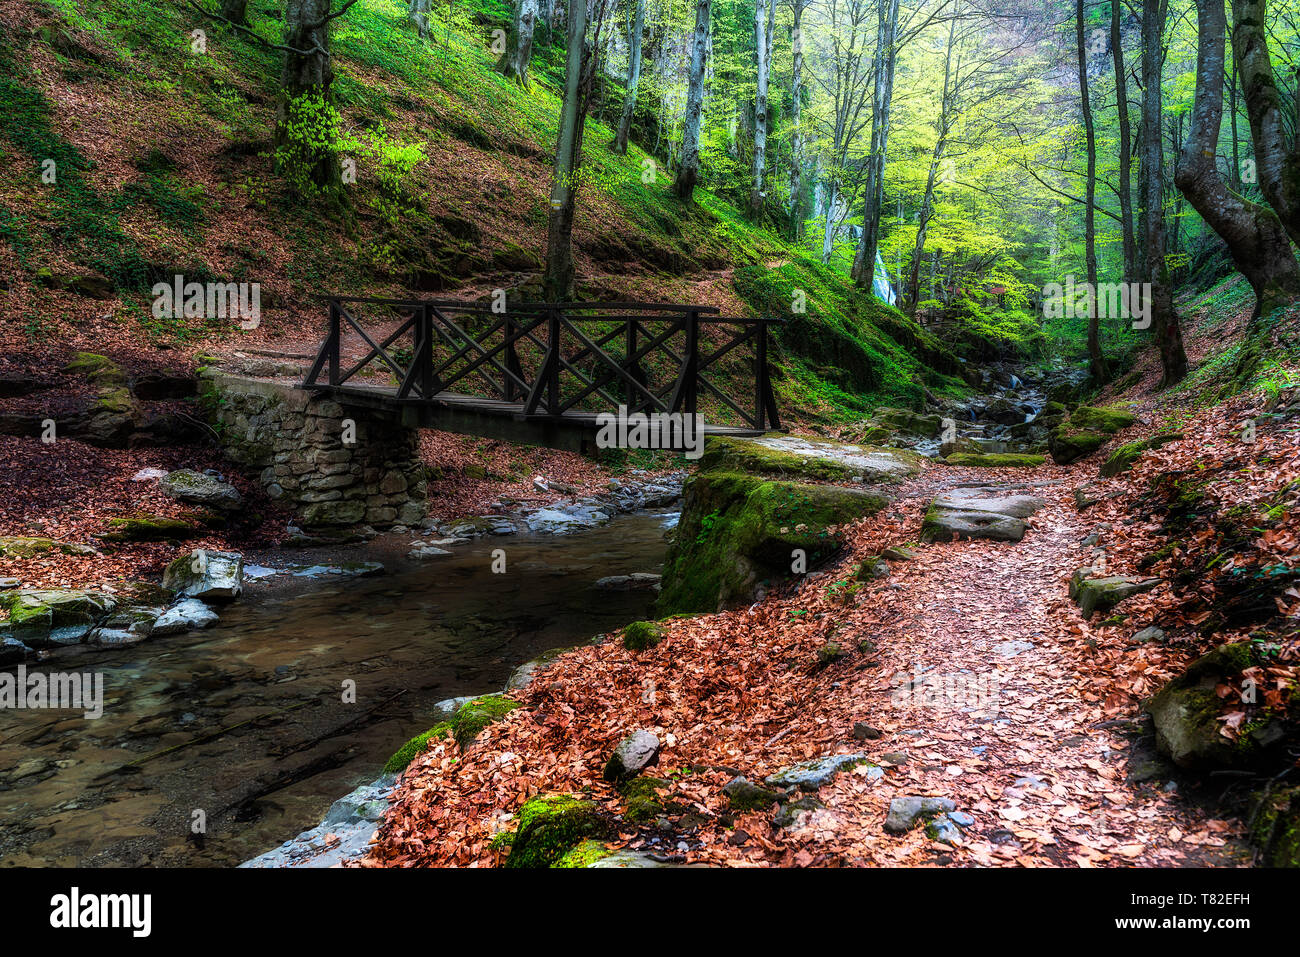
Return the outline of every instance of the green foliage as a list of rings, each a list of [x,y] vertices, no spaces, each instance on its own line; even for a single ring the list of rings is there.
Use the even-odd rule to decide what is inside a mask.
[[[274,155],[275,168],[296,194],[309,198],[342,188],[342,182],[325,184],[318,182],[321,164],[337,157],[344,144],[340,137],[340,117],[335,107],[320,94],[307,93],[287,100],[285,118],[279,126],[280,143],[276,147]]]

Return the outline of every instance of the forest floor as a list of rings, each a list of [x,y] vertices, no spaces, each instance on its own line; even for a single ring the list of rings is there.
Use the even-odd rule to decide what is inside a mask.
[[[1164,516],[1141,502],[1154,481],[1188,467],[1220,473],[1222,502],[1235,505],[1276,494],[1300,476],[1300,438],[1293,427],[1270,428],[1250,446],[1238,440],[1236,422],[1257,410],[1244,400],[1198,413],[1183,427],[1187,437],[1143,458],[1132,472],[1104,481],[1104,500],[1081,513],[1072,497],[1075,486],[1097,482],[1096,457],[1071,466],[1018,470],[931,468],[902,488],[892,508],[853,527],[844,559],[747,608],[669,622],[668,636],[652,650],[629,652],[617,638],[567,653],[519,694],[524,706],[487,728],[467,750],[439,738],[408,769],[365,864],[487,866],[503,863],[505,852],[491,842],[529,797],[556,792],[584,793],[617,822],[618,844],[665,861],[737,866],[986,865],[1041,866],[1243,866],[1250,863],[1230,784],[1198,782],[1161,763],[1141,725],[1140,703],[1198,654],[1201,599],[1225,586],[1208,571],[1181,593],[1170,582],[1124,603],[1122,621],[1085,621],[1066,593],[1072,571],[1096,561],[1094,532],[1112,573],[1132,573],[1138,558],[1162,546]],[[1048,501],[1020,543],[963,542],[923,545],[847,604],[829,587],[863,558],[916,542],[925,509],[937,493],[971,484],[1024,487]],[[793,826],[777,827],[770,810],[734,814],[722,787],[739,775],[757,784],[782,767],[828,755],[863,755],[884,771],[844,770],[815,793],[822,806],[801,814]],[[627,819],[626,797],[601,777],[613,746],[637,728],[652,731],[664,746],[653,773],[667,780],[663,819],[639,826]],[[921,827],[898,837],[881,831],[892,798],[944,796],[975,820],[954,846],[932,840]],[[1269,560],[1292,560],[1299,551],[1293,520],[1253,544]],[[1170,634],[1166,642],[1134,642],[1133,633],[1157,622]],[[826,665],[817,654],[832,639],[850,654]],[[1140,431],[1153,432],[1156,418],[1148,405]],[[1173,579],[1172,565],[1156,564],[1153,574]],[[1294,639],[1280,663],[1295,662]],[[1235,640],[1226,630],[1213,643]]]

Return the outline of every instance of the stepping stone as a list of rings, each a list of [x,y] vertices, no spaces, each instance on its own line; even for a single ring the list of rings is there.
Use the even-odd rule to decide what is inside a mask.
[[[1033,649],[1034,645],[1029,642],[1014,640],[1008,640],[995,645],[993,649],[996,654],[1002,657],[1015,657],[1022,653]]]
[[[838,772],[863,764],[870,764],[869,756],[864,754],[835,755],[802,762],[780,770],[764,780],[767,785],[773,787],[792,787],[796,786],[805,791],[815,791],[835,777]],[[875,780],[883,777],[884,771],[872,764],[867,771],[867,780]]]
[[[920,535],[923,541],[938,542],[967,539],[1019,542],[1028,528],[1024,520],[1047,504],[1043,498],[1018,493],[1008,488],[983,486],[959,488],[936,498],[927,512]]]
[[[955,802],[948,798],[906,796],[891,800],[884,828],[887,833],[898,835],[903,834],[915,827],[921,820],[954,811],[956,807]]]
[[[1097,611],[1107,611],[1133,595],[1151,590],[1162,582],[1159,578],[1140,580],[1124,576],[1088,577],[1093,569],[1081,567],[1072,576],[1069,587],[1069,597],[1077,603],[1084,618],[1089,619]]]

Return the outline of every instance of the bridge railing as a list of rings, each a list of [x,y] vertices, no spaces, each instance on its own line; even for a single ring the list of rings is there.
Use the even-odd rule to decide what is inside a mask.
[[[781,428],[768,370],[769,325],[782,320],[721,317],[715,307],[652,303],[510,303],[500,312],[485,304],[445,300],[408,300],[353,297],[319,297],[329,306],[328,330],[303,387],[393,389],[399,401],[432,401],[445,392],[517,404],[524,415],[558,418],[572,413],[613,411],[622,404],[629,412],[700,413],[716,424],[738,421],[753,429]]]

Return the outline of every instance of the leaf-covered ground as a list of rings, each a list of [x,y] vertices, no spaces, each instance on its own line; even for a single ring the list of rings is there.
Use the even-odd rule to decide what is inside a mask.
[[[486,729],[468,751],[437,737],[406,773],[366,865],[490,865],[504,860],[491,841],[530,796],[557,791],[589,793],[618,824],[618,845],[644,849],[677,861],[724,865],[1231,866],[1250,863],[1238,819],[1215,790],[1131,779],[1148,755],[1137,756],[1139,703],[1204,650],[1263,627],[1284,641],[1272,686],[1294,684],[1300,595],[1287,590],[1267,620],[1201,634],[1197,623],[1233,587],[1224,567],[1188,579],[1173,568],[1196,550],[1172,554],[1147,570],[1170,581],[1121,605],[1123,616],[1085,622],[1066,593],[1072,571],[1096,562],[1099,546],[1112,573],[1138,574],[1138,562],[1168,543],[1159,480],[1184,469],[1212,476],[1193,526],[1211,527],[1224,508],[1263,509],[1260,532],[1234,544],[1234,562],[1295,565],[1300,547],[1294,510],[1268,508],[1300,475],[1300,417],[1260,418],[1261,404],[1242,401],[1189,417],[1184,439],[1147,454],[1131,472],[1099,483],[1112,497],[1079,513],[1072,489],[1095,478],[1105,451],[1069,469],[1048,466],[1014,477],[1034,482],[1050,504],[1035,515],[1023,542],[928,544],[845,606],[828,589],[857,559],[917,539],[923,509],[935,493],[962,481],[1007,481],[1005,474],[935,467],[904,489],[897,507],[853,528],[851,554],[793,589],[748,608],[670,622],[668,637],[654,649],[630,653],[616,638],[568,653],[517,696],[527,705]],[[863,752],[886,770],[877,782],[863,770],[843,772],[817,794],[826,808],[806,814],[794,829],[775,828],[768,812],[732,814],[721,788],[737,774],[755,781],[804,758]],[[618,741],[637,728],[651,729],[665,745],[655,774],[670,780],[666,830],[621,820],[626,800],[601,778],[605,760]],[[939,845],[919,829],[897,838],[881,832],[891,798],[909,795],[948,796],[976,819],[960,846]],[[987,707],[962,710],[899,693],[916,674],[997,678]],[[851,653],[826,667],[817,667],[817,650],[833,639]],[[1170,634],[1162,644],[1134,644],[1132,635],[1156,622]],[[1158,430],[1162,416],[1149,404],[1134,435]],[[1235,696],[1225,690],[1224,733],[1231,736]],[[1250,417],[1259,423],[1254,443],[1241,442],[1241,422]],[[880,731],[878,739],[855,740],[858,722]],[[1097,546],[1082,542],[1099,530]]]

